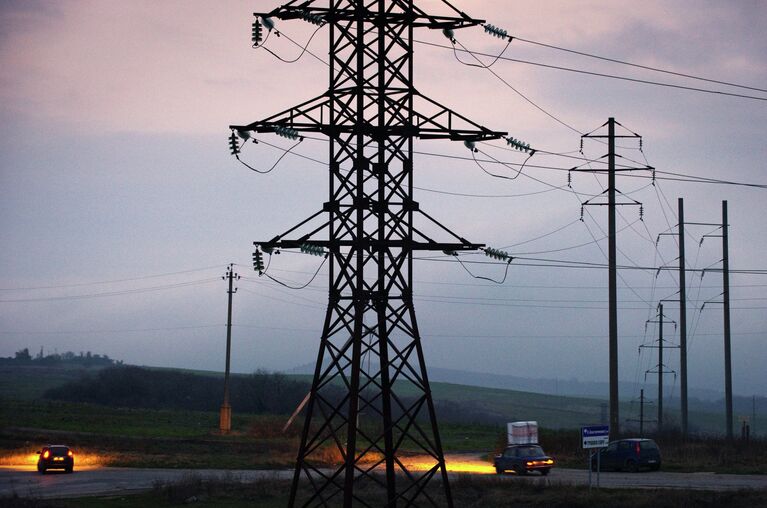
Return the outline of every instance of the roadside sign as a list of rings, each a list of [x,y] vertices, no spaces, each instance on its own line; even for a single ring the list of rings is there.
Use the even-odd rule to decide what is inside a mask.
[[[582,432],[582,447],[585,449],[606,447],[609,442],[609,425],[598,425],[596,426],[586,426],[581,428]]]

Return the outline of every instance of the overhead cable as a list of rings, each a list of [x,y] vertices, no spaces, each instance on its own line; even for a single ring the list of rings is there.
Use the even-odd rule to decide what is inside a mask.
[[[624,81],[683,90],[752,100],[767,101],[767,97],[743,94],[675,84],[614,75],[537,62],[514,58],[506,57],[499,55],[496,59],[551,69]],[[471,54],[474,58],[478,60],[477,56],[493,57],[495,56],[487,53],[470,50],[461,45],[461,49],[457,50]],[[452,47],[441,44],[418,40],[413,41],[425,45],[451,50]],[[560,123],[571,129],[576,130],[548,113],[543,111]],[[459,59],[459,62],[469,65],[464,62]],[[532,102],[523,96],[528,102]],[[493,71],[485,66],[491,72]]]

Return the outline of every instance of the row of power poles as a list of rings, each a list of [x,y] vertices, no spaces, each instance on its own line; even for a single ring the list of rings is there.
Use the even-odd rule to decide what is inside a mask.
[[[687,315],[685,237],[685,226],[714,226],[720,229],[720,233],[704,235],[704,237],[720,237],[722,241],[722,301],[709,302],[723,304],[726,434],[728,439],[733,439],[733,416],[729,271],[728,210],[726,201],[722,201],[722,223],[685,222],[683,198],[678,198],[678,221],[676,232],[662,233],[678,237],[679,256],[678,261],[679,285],[679,299],[671,300],[679,305],[680,344],[676,346],[680,351],[680,376],[682,433],[686,437],[689,432],[687,342]],[[616,135],[616,125],[621,125],[610,117],[606,123],[607,135],[589,134],[583,137],[596,138],[606,138],[608,147],[608,176],[607,203],[583,203],[606,205],[608,209],[608,281],[609,303],[609,375],[610,427],[611,439],[620,435],[618,374],[618,339],[616,210],[616,206],[640,204],[636,202],[617,202],[616,175],[617,171],[652,170],[650,166],[642,168],[616,168],[616,138],[638,138],[638,134]],[[667,371],[663,362],[663,302],[660,302],[657,316],[660,335],[656,346],[645,346],[659,349],[659,361],[656,370],[650,371],[658,374],[658,429],[662,428],[663,416],[663,374]],[[605,172],[599,169],[592,170],[578,169],[582,171]]]

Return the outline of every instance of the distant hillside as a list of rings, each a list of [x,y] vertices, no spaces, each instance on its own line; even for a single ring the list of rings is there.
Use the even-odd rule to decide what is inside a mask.
[[[574,380],[543,380],[430,367],[429,374],[436,406],[440,417],[454,421],[498,424],[518,420],[537,420],[541,425],[551,428],[575,428],[584,425],[607,423],[607,398],[599,391],[597,396],[591,395],[592,391],[607,390],[607,383],[585,383]],[[690,427],[693,432],[720,434],[724,432],[724,403],[722,394],[697,390],[690,393],[702,393],[715,398],[703,401],[692,394],[689,401]],[[758,434],[767,433],[767,397],[756,397],[756,423],[751,429]],[[634,421],[639,415],[638,401],[623,400],[619,411],[626,427],[639,425]],[[664,398],[664,417],[668,426],[678,425],[679,401],[677,397]],[[734,401],[735,418],[752,415],[752,398],[735,396]],[[314,366],[303,365],[289,372],[309,383]],[[648,429],[652,429],[655,413],[655,404],[648,404],[645,408]],[[632,383],[621,383],[621,393],[628,399],[634,392]],[[651,403],[656,387],[648,384],[644,391]]]
[[[47,397],[63,400],[94,403],[118,407],[170,408],[217,411],[222,393],[222,373],[164,368],[112,367],[103,370],[21,365],[1,365],[0,370],[0,398],[15,399],[38,399],[47,390]],[[502,425],[514,420],[535,420],[547,428],[572,428],[605,422],[607,418],[606,399],[545,394],[499,388],[483,387],[431,381],[436,410],[441,421],[454,423]],[[262,373],[254,375],[232,375],[232,403],[240,412],[291,414],[308,390],[311,375],[277,375]],[[723,403],[691,401],[690,428],[697,433],[723,434],[724,430]],[[757,399],[757,418],[751,430],[756,435],[767,434],[767,415],[763,409],[767,404],[764,399]],[[637,424],[626,421],[638,417],[639,408],[637,403],[623,402],[620,407],[625,429]],[[669,404],[665,419],[670,427],[678,423],[677,404]],[[406,385],[401,385],[399,393],[404,399],[417,394]],[[654,418],[654,406],[645,407],[646,419]],[[652,432],[652,422],[645,426]],[[736,412],[736,417],[749,413]]]
[[[531,378],[500,374],[486,373],[436,367],[429,367],[429,378],[434,381],[448,382],[472,386],[479,386],[491,388],[499,388],[545,394],[608,399],[609,387],[608,382],[599,382],[581,381],[575,378]],[[688,396],[704,401],[718,401],[724,398],[724,392],[715,390],[691,388]],[[647,394],[657,392],[657,386],[651,383],[643,384],[621,381],[619,388],[622,393],[630,394],[638,393],[640,388],[644,388]],[[284,372],[288,374],[312,374],[314,370],[314,364],[305,364]],[[750,397],[743,396],[739,398],[751,401]]]

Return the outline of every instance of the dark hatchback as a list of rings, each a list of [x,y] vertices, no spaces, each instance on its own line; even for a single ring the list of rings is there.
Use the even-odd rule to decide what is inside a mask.
[[[554,459],[544,453],[543,449],[538,445],[513,445],[507,447],[502,454],[494,456],[494,465],[498,474],[502,474],[506,471],[513,471],[520,476],[532,471],[538,471],[544,476],[548,474],[554,465]]]
[[[600,451],[601,470],[611,470],[635,472],[643,468],[651,470],[659,470],[661,466],[661,457],[659,448],[653,440],[636,438],[632,439],[624,439],[610,442],[606,448]],[[597,454],[592,457],[591,464],[592,470],[596,470],[597,466]]]
[[[43,474],[50,469],[62,469],[69,473],[73,472],[74,465],[74,454],[69,447],[62,445],[49,445],[44,447],[38,452],[39,456],[37,464],[37,470]]]

